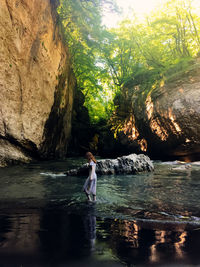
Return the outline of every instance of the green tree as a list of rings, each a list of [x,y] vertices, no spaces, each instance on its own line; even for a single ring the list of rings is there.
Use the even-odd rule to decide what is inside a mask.
[[[140,105],[140,101],[145,101],[147,96],[161,84],[174,78],[185,74],[185,72],[191,68],[191,64],[200,51],[199,42],[200,20],[192,8],[192,2],[189,0],[170,0],[161,8],[147,18],[145,22],[140,22],[135,19],[123,21],[119,28],[111,30],[112,35],[111,43],[107,42],[103,48],[105,62],[111,78],[118,89],[116,90],[117,94],[114,102],[116,107],[112,120],[112,125],[115,130],[123,130],[124,124],[134,113],[134,106]]]
[[[105,30],[101,24],[102,12],[104,7],[115,9],[114,1],[102,0],[61,0],[58,8],[58,12],[60,16],[64,30],[66,42],[70,52],[73,67],[77,81],[78,87],[85,95],[85,104],[89,111],[91,119],[95,121],[108,116],[112,108],[112,97],[106,85],[106,83],[108,76],[103,67],[98,59],[99,57],[99,49],[103,40]]]
[[[198,15],[194,11],[192,7],[192,0],[170,0],[158,10],[150,15],[144,22],[139,21],[134,14],[133,19],[125,20],[116,28],[109,30],[102,26],[101,21],[103,9],[106,5],[110,8],[115,8],[115,1],[101,0],[61,0],[58,10],[64,28],[66,41],[71,55],[71,58],[79,89],[85,94],[85,104],[89,110],[90,116],[93,121],[97,121],[102,118],[109,119],[113,110],[120,110],[120,106],[123,107],[122,101],[126,102],[124,111],[118,114],[131,112],[132,103],[136,98],[142,100],[160,84],[183,72],[190,67],[191,60],[197,56],[200,50],[200,20]],[[116,94],[114,103],[113,99]]]

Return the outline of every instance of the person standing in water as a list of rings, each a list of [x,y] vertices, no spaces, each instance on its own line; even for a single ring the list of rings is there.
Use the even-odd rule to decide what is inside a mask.
[[[86,195],[89,201],[91,201],[91,193],[93,197],[93,201],[96,201],[96,192],[97,176],[95,170],[96,172],[96,160],[92,153],[91,152],[87,152],[85,157],[88,161],[89,165],[89,176],[86,180],[83,188]]]

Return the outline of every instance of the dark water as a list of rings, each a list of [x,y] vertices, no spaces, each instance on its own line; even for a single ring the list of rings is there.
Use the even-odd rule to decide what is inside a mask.
[[[98,177],[97,198],[97,204],[87,203],[82,192],[82,187],[86,177],[64,177],[62,172],[81,163],[80,160],[69,159],[65,161],[41,163],[14,167],[0,170],[0,266],[89,266],[185,266],[200,266],[200,163],[193,163],[191,169],[185,169],[185,165],[175,162],[163,163],[155,162],[155,172],[136,175],[104,176]]]

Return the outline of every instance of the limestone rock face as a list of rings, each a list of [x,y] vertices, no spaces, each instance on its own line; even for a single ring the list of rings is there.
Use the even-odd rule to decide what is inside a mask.
[[[123,134],[123,141],[127,143],[129,147],[133,146],[133,148],[142,151],[147,152],[151,157],[155,157],[161,159],[178,158],[182,158],[188,161],[199,158],[200,152],[200,68],[198,67],[183,77],[167,84],[155,90],[139,103],[135,101],[132,115],[134,118],[127,120],[128,131]]]
[[[29,162],[31,159],[31,157],[25,154],[23,150],[19,147],[13,146],[9,141],[0,139],[0,167],[5,167],[9,164],[13,164],[21,162],[24,163]]]
[[[127,156],[119,157],[116,159],[112,159],[98,160],[97,163],[96,168],[96,172],[98,175],[117,174],[133,174],[146,171],[150,171],[149,172],[154,170],[154,168],[153,164],[148,156],[142,154],[138,155],[134,154],[131,154]],[[79,168],[70,170],[65,173],[66,175],[73,176],[86,175],[88,174],[88,170],[89,164],[85,164],[80,167]]]
[[[185,80],[180,81],[170,86],[166,86],[160,89],[160,95],[152,95],[152,99],[146,106],[146,120],[149,130],[144,138],[146,137],[147,143],[149,143],[149,150],[159,153],[171,156],[189,158],[193,155],[200,153],[200,79],[200,71],[194,75],[190,76]]]
[[[20,151],[21,155],[18,159],[22,160],[22,153],[26,159],[34,157],[41,157],[45,158],[54,157],[61,157],[66,154],[67,147],[71,129],[71,117],[73,101],[73,93],[76,82],[73,72],[70,65],[70,56],[63,42],[57,22],[56,1],[50,0],[0,0],[0,138],[4,144],[1,148],[1,158],[3,158],[6,150],[6,158],[17,160],[17,154],[13,151]]]

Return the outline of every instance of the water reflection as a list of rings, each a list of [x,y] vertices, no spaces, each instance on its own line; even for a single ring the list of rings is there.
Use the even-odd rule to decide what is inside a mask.
[[[85,236],[87,240],[89,240],[91,251],[94,251],[95,249],[96,233],[96,216],[95,216],[92,214],[87,214],[84,218],[84,224]]]
[[[48,165],[42,166],[17,167],[0,171],[0,265],[7,266],[20,266],[27,263],[31,266],[61,265],[76,266],[113,266],[175,264],[200,264],[200,200],[199,196],[200,188],[199,174],[200,170],[199,166],[193,166],[188,170],[172,170],[170,165],[160,164],[156,165],[155,172],[150,174],[115,176],[103,176],[98,179],[98,196],[96,205],[89,204],[85,201],[85,197],[81,192],[85,177],[71,177],[41,176],[40,172],[55,170],[52,164],[48,170]],[[65,169],[64,163],[59,163],[61,172]]]
[[[39,214],[33,214],[35,213],[27,215],[25,214],[23,215],[19,214],[12,216],[1,216],[0,220],[1,232],[1,241],[0,243],[1,247],[1,251],[9,251],[11,250],[17,252],[23,251],[31,252],[29,251],[34,251],[38,249],[39,239],[39,238],[36,233],[39,230],[40,226],[40,218]]]
[[[187,233],[186,231],[182,232],[178,232],[174,233],[170,231],[164,231],[158,230],[160,231],[155,231],[156,240],[155,244],[152,245],[150,249],[151,250],[150,261],[150,262],[155,263],[159,262],[162,258],[162,250],[161,252],[162,247],[168,245],[168,248],[169,246],[171,250],[174,250],[174,254],[175,259],[180,260],[183,262],[184,262],[185,258],[184,248],[184,244],[186,240]],[[174,241],[173,245],[170,245],[170,244],[174,238]]]
[[[169,264],[196,264],[197,260],[199,263],[199,257],[198,253],[194,254],[192,258],[190,257],[188,252],[186,248],[188,245],[188,240],[191,244],[191,237],[194,237],[194,231],[190,231],[186,230],[186,225],[162,225],[146,226],[146,227],[139,222],[134,221],[130,222],[130,221],[125,220],[121,221],[112,222],[111,226],[112,232],[112,236],[111,245],[120,259],[128,265],[133,264],[146,264],[150,265]],[[197,235],[200,236],[200,231],[198,231]],[[200,240],[198,242],[200,245]],[[198,244],[196,242],[195,246]]]
[[[102,219],[95,216],[95,208],[86,204],[84,214],[68,214],[64,211],[46,210],[31,210],[25,212],[6,214],[0,216],[0,264],[15,266],[26,264],[30,266],[45,266],[50,263],[55,265],[72,263],[76,266],[92,266],[97,266],[101,261],[101,266],[107,266],[108,262],[112,265],[117,262],[121,265],[141,264],[145,265],[174,264],[200,264],[200,257],[199,253],[200,241],[200,229],[196,228],[188,229],[187,224],[165,224],[141,222],[137,221]]]

